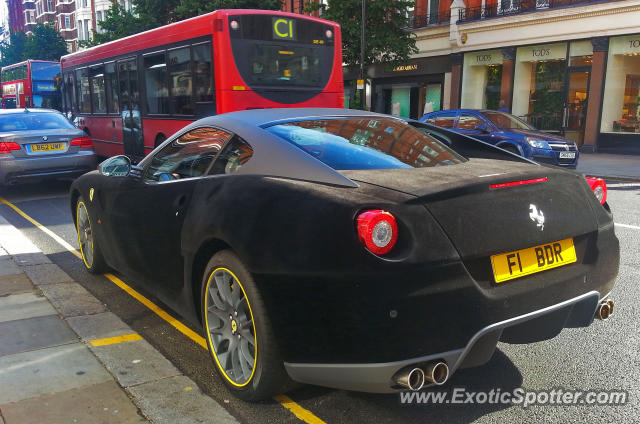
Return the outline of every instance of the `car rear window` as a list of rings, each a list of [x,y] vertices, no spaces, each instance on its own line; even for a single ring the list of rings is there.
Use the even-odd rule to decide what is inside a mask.
[[[58,113],[34,112],[17,113],[5,114],[0,115],[0,132],[22,131],[35,130],[62,129],[74,129],[75,127],[62,115]]]
[[[342,118],[307,120],[273,125],[266,129],[306,152],[336,170],[415,168],[449,165],[465,162],[464,158],[436,139],[419,131],[399,119],[377,118]]]

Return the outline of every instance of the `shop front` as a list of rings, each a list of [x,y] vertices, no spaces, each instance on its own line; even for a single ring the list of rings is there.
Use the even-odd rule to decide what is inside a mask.
[[[613,37],[609,38],[609,48],[600,126],[599,149],[604,150],[621,150],[633,153],[640,153],[640,35],[630,35],[632,36]]]
[[[496,110],[505,108],[504,102],[500,103],[503,72],[503,63],[504,59],[502,50],[491,50],[489,51],[471,52],[464,55],[462,79],[461,108],[476,109],[489,109]]]
[[[372,67],[369,73],[372,85],[371,107],[372,111],[396,115],[416,119],[420,118],[424,113],[441,110],[443,107],[445,76],[451,70],[451,64],[448,56],[413,59],[403,64],[394,67],[379,65]]]

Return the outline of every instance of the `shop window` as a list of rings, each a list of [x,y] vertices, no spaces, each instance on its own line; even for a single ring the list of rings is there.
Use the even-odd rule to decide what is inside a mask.
[[[570,43],[569,66],[591,66],[593,57],[593,44],[589,41],[580,41]]]
[[[634,133],[640,133],[640,35],[611,38],[610,43],[605,84],[601,126],[601,132]]]
[[[464,62],[461,104],[461,108],[484,109],[498,109],[501,107],[500,102],[502,78],[502,68],[503,56],[501,50],[492,50],[466,53],[464,57]]]
[[[566,43],[524,47],[518,48],[515,67],[513,104],[513,114],[522,118],[540,130],[557,131],[561,130],[565,91],[566,54],[567,47]]]
[[[145,86],[147,109],[148,113],[153,114],[169,114],[169,94],[167,74],[167,68],[165,60],[165,52],[149,55],[144,57],[145,80],[146,88]]]
[[[457,128],[467,130],[475,130],[478,125],[487,125],[481,119],[474,115],[466,113],[462,113],[458,119]]]
[[[106,100],[105,84],[104,71],[104,65],[94,67],[90,68],[91,97],[91,101],[93,113],[106,113],[107,109]]]

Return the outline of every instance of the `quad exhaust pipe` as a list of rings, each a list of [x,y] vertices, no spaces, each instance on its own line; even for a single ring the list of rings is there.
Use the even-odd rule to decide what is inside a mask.
[[[611,300],[607,300],[600,302],[596,311],[595,317],[600,320],[606,320],[613,314],[614,308],[614,302]]]
[[[406,389],[417,391],[423,388],[426,382],[428,384],[442,385],[448,380],[449,374],[449,368],[445,362],[437,361],[433,361],[422,367],[409,367],[402,370],[397,374],[394,380],[396,384]]]

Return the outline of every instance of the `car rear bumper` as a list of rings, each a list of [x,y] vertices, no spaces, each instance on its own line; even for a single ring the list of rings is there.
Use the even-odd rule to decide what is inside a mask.
[[[495,350],[498,341],[520,343],[528,343],[553,338],[564,328],[589,326],[593,321],[599,302],[606,298],[595,290],[576,297],[545,308],[488,325],[477,332],[460,348],[404,360],[384,363],[364,363],[332,364],[310,363],[285,363],[285,368],[290,377],[297,382],[341,389],[377,393],[389,393],[404,389],[395,384],[394,377],[403,368],[423,366],[431,361],[444,361],[448,366],[451,374],[461,368],[481,365],[489,361]],[[417,333],[415,337],[428,337]]]
[[[76,153],[57,156],[45,156],[16,158],[9,155],[0,155],[0,184],[10,184],[30,180],[34,180],[50,178],[55,178],[72,177],[80,175],[96,168],[97,160],[95,153],[92,151],[81,151]]]

